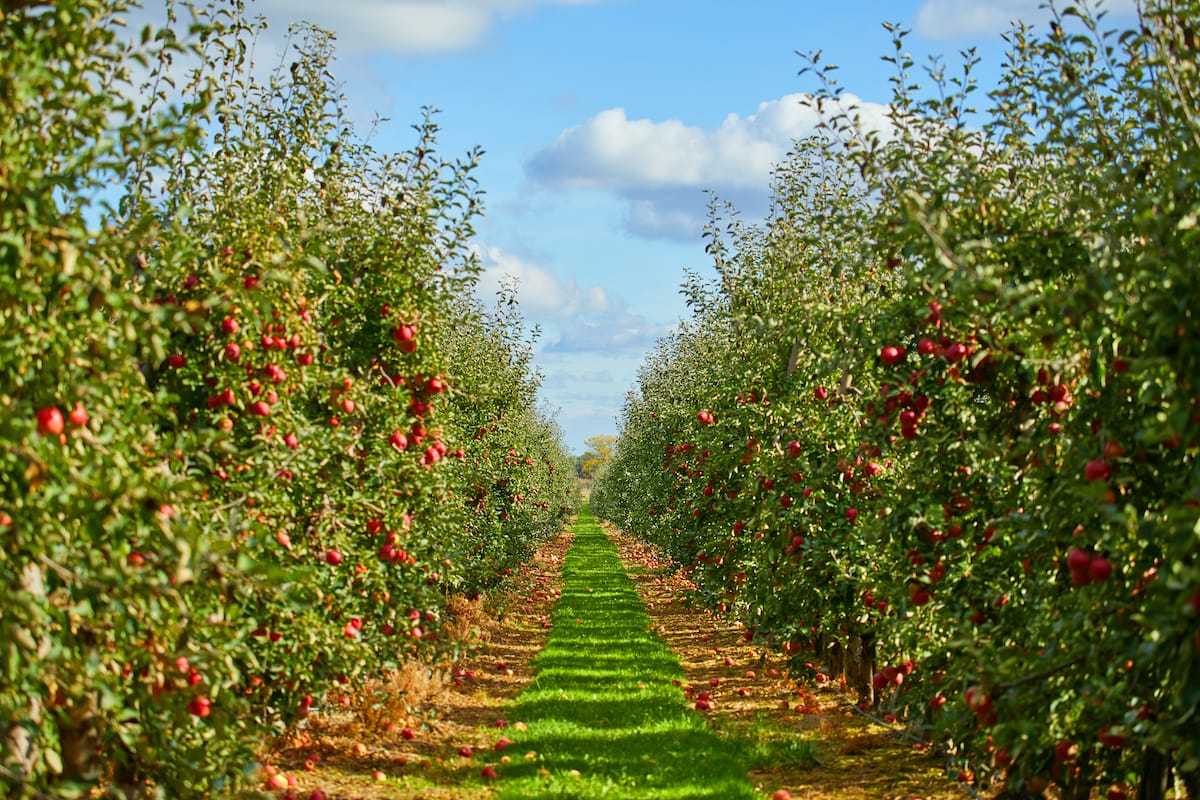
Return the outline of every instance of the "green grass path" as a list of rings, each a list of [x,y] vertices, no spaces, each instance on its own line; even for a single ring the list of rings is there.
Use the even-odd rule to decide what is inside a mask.
[[[528,730],[514,735],[513,761],[500,767],[501,798],[723,798],[758,798],[737,758],[737,747],[709,732],[700,714],[689,707],[680,688],[670,682],[683,676],[678,660],[648,629],[650,619],[613,546],[585,506],[574,527],[575,541],[564,562],[564,584],[547,646],[535,661],[536,678],[517,698],[509,718],[526,721]],[[536,751],[537,758],[521,758],[528,751]]]

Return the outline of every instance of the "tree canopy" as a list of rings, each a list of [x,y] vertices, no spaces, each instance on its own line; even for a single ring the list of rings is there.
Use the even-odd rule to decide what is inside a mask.
[[[599,474],[602,468],[612,460],[617,437],[612,435],[596,435],[585,440],[585,445],[590,449],[578,458],[578,472],[581,478],[594,478]]]

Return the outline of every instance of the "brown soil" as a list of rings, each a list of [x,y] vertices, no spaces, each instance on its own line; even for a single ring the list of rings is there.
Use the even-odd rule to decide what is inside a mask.
[[[492,796],[475,785],[467,789],[458,786],[467,775],[476,776],[479,764],[458,754],[462,746],[488,750],[499,737],[523,726],[519,720],[502,720],[503,709],[532,678],[531,659],[542,650],[549,635],[549,617],[560,592],[562,560],[574,537],[567,531],[546,542],[505,593],[472,602],[457,597],[451,605],[457,637],[470,647],[458,662],[436,665],[411,665],[352,704],[359,712],[312,714],[305,728],[277,746],[268,768],[291,779],[291,788],[278,796],[306,798],[318,788],[327,799],[350,798],[369,800],[448,800]],[[406,739],[405,728],[414,735]]]
[[[687,602],[692,585],[678,570],[672,570],[655,549],[605,525],[648,608],[656,631],[680,659],[689,687],[709,692],[715,707],[707,713],[711,726],[726,736],[744,738],[759,736],[807,737],[817,742],[817,764],[762,768],[749,774],[758,789],[769,794],[781,789],[806,800],[961,800],[969,795],[946,777],[944,760],[915,750],[913,742],[903,742],[899,730],[883,726],[858,713],[846,688],[829,681],[805,686],[787,678],[786,661],[780,654],[745,641],[741,625],[703,610],[692,609]]]

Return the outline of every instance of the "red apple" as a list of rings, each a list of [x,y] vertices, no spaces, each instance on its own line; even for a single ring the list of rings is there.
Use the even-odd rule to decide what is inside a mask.
[[[40,434],[47,435],[57,435],[62,433],[64,426],[64,419],[60,410],[55,406],[40,408],[36,413],[37,429]]]
[[[1088,567],[1088,575],[1092,582],[1101,582],[1106,580],[1112,575],[1112,567],[1111,563],[1108,559],[1101,557],[1097,557],[1092,559]]]
[[[965,358],[968,352],[966,346],[960,343],[953,343],[943,349],[943,354],[946,361],[952,364],[957,364]]]
[[[992,704],[990,697],[978,686],[969,686],[964,693],[964,699],[969,709],[978,714],[984,713],[991,708]]]
[[[1079,751],[1079,747],[1077,743],[1065,740],[1057,743],[1054,750],[1055,758],[1058,762],[1067,762],[1076,758]]]
[[[1067,565],[1071,571],[1087,572],[1092,559],[1089,553],[1079,548],[1074,548],[1068,552]]]
[[[1088,481],[1107,480],[1110,476],[1110,470],[1108,465],[1104,460],[1094,459],[1087,462],[1085,469],[1085,477]]]
[[[88,420],[88,415],[86,410],[80,402],[76,402],[74,407],[69,414],[69,420],[74,426],[85,426]]]
[[[1114,726],[1107,726],[1099,731],[1098,738],[1101,745],[1108,748],[1115,749],[1119,749],[1125,746],[1128,742],[1127,737],[1122,734],[1119,729],[1114,729]]]

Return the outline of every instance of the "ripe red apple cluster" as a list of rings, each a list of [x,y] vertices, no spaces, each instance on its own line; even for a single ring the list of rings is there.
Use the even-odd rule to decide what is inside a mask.
[[[1076,587],[1081,587],[1089,584],[1107,581],[1113,575],[1113,568],[1111,562],[1105,557],[1092,554],[1082,548],[1072,548],[1067,555],[1067,563],[1070,573],[1071,584]]]
[[[65,427],[64,417],[61,410],[55,406],[49,406],[38,409],[36,413],[36,428],[38,433],[44,436],[59,436],[63,434]],[[87,425],[89,418],[87,411],[81,402],[76,402],[66,418],[74,427],[81,428]]]

